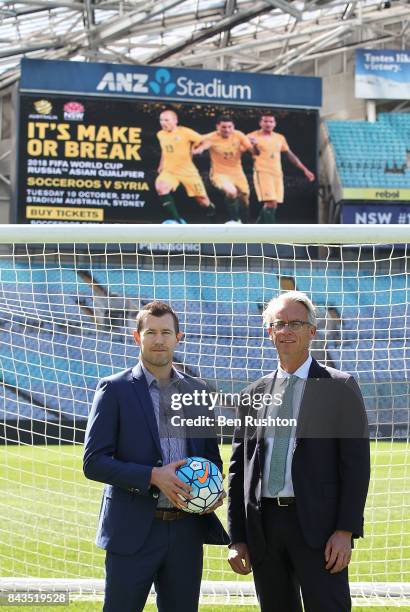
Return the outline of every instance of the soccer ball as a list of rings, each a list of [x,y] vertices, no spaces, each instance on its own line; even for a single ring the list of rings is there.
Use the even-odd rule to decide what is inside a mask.
[[[207,459],[200,457],[189,457],[184,465],[177,468],[176,473],[178,478],[192,487],[191,493],[192,499],[188,501],[185,511],[192,513],[199,513],[203,512],[215,504],[223,492],[223,481],[222,476],[217,466]]]

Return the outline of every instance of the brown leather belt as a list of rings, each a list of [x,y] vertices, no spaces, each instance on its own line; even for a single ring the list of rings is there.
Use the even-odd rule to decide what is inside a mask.
[[[155,512],[155,518],[160,520],[169,521],[179,520],[186,517],[188,514],[180,510],[174,509],[157,509]]]

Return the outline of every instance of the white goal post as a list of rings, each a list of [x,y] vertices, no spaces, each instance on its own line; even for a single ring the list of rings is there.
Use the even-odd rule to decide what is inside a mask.
[[[27,243],[88,243],[92,244],[149,242],[154,243],[261,243],[329,245],[364,244],[374,245],[378,244],[407,243],[410,239],[410,228],[406,225],[351,225],[331,224],[325,225],[313,224],[243,225],[239,224],[231,225],[224,224],[200,225],[112,224],[56,224],[27,225],[15,224],[0,225],[0,244]]]
[[[292,288],[306,292],[318,308],[318,332],[311,349],[318,360],[352,373],[357,378],[365,398],[372,439],[372,477],[366,509],[365,538],[357,542],[350,571],[353,599],[362,606],[410,607],[410,448],[409,444],[410,364],[410,226],[288,225],[37,225],[0,225],[0,511],[0,598],[9,591],[66,591],[74,598],[101,598],[103,587],[103,554],[93,545],[102,486],[84,479],[81,468],[81,447],[88,410],[99,378],[133,365],[139,356],[131,335],[135,315],[142,305],[156,298],[171,303],[186,335],[176,351],[177,366],[206,379],[215,391],[236,391],[276,367],[276,354],[263,332],[261,310],[269,299]],[[221,547],[206,547],[201,601],[229,605],[255,602],[253,582],[233,575],[226,562],[226,551]],[[229,455],[229,446],[223,446],[225,461]]]

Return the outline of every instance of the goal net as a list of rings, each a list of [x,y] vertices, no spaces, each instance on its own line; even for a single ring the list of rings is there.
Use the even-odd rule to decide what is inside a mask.
[[[357,541],[350,570],[353,598],[363,606],[410,606],[410,500],[409,435],[410,295],[408,233],[407,227],[297,226],[78,226],[4,226],[0,228],[0,439],[0,564],[1,570],[0,589],[68,590],[76,597],[101,597],[103,589],[103,552],[94,546],[102,485],[86,480],[82,473],[82,444],[87,417],[98,379],[134,365],[139,355],[132,337],[135,315],[144,304],[155,299],[168,301],[177,313],[186,338],[177,346],[176,361],[179,368],[207,380],[214,391],[235,392],[277,367],[276,354],[262,327],[262,308],[273,297],[292,288],[306,292],[318,308],[318,332],[312,346],[314,356],[323,363],[352,373],[357,378],[364,396],[371,430],[372,474],[365,519],[365,539]],[[226,561],[226,547],[206,547],[202,591],[203,600],[226,604],[255,602],[252,579],[233,575]],[[223,443],[221,450],[227,471],[230,447]],[[218,514],[225,523],[226,506]],[[229,428],[223,432],[225,442],[229,442]]]

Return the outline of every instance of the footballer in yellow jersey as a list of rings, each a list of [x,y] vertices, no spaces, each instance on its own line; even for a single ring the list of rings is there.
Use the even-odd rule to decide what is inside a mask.
[[[188,196],[193,198],[203,207],[207,209],[207,216],[215,216],[215,207],[208,197],[202,180],[197,169],[192,160],[192,149],[201,143],[203,137],[192,129],[178,125],[178,116],[173,110],[165,110],[160,115],[160,121],[161,129],[157,134],[161,149],[161,157],[155,187],[164,208],[180,223],[184,223],[177,210],[172,193],[182,184]]]
[[[235,129],[234,123],[230,117],[222,116],[218,119],[215,131],[203,136],[203,143],[193,150],[194,155],[209,149],[211,163],[210,180],[214,186],[224,192],[226,205],[230,219],[234,221],[247,221],[249,206],[249,187],[247,179],[243,171],[241,160],[242,153],[246,151],[252,151],[253,147],[250,141],[242,132]]]
[[[285,137],[274,132],[276,121],[274,115],[263,115],[259,123],[260,129],[250,133],[248,137],[253,146],[254,164],[254,173],[253,178],[255,191],[259,202],[264,203],[256,223],[274,223],[276,219],[276,208],[279,203],[283,203],[284,197],[284,188],[281,158],[282,153],[286,154],[290,162],[303,171],[307,179],[311,182],[315,179],[314,174],[308,170],[290,149]]]

